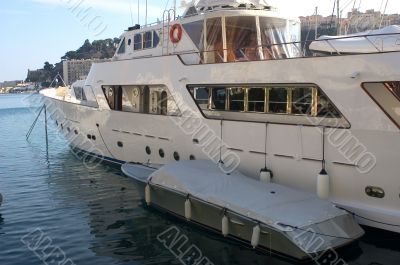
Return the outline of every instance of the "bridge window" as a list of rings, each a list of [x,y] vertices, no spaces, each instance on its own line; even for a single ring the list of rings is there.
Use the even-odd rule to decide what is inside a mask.
[[[134,37],[134,50],[142,50],[143,46],[142,48],[142,35],[140,32],[139,34],[135,34]]]
[[[103,86],[103,91],[109,106],[111,110],[127,112],[174,116],[180,115],[180,112],[175,101],[168,90],[166,86],[161,85],[141,86],[130,85],[126,86]]]
[[[126,42],[125,38],[123,38],[123,40],[121,42],[117,53],[120,54],[121,54],[125,53],[126,47],[125,41]]]
[[[143,33],[143,49],[153,48],[152,47],[153,33],[154,32],[151,31]]]
[[[311,117],[325,119],[324,123],[335,124],[331,119],[342,119],[342,125],[345,127],[349,125],[338,110],[322,91],[321,89],[314,85],[294,85],[262,85],[258,86],[248,85],[250,86],[242,85],[236,87],[228,86],[188,86],[189,90],[204,115],[209,118],[233,120],[259,121],[261,122],[269,120],[272,117],[264,114],[272,114],[276,117],[280,116],[290,116],[299,118],[289,118],[292,122],[300,124],[306,124],[311,123],[309,119],[301,119],[301,117]],[[271,119],[276,121],[277,118]],[[283,120],[280,122],[288,122]]]

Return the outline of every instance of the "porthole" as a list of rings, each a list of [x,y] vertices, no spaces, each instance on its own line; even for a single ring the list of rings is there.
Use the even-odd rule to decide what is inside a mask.
[[[190,155],[190,160],[196,160],[196,159],[194,155]]]
[[[164,158],[165,157],[165,153],[163,149],[159,149],[159,154],[161,158]]]
[[[119,141],[118,140],[117,145],[118,147],[122,148],[123,146],[123,142]]]
[[[179,153],[178,152],[174,152],[173,155],[174,159],[177,161],[181,160],[180,159]]]
[[[94,135],[92,135],[92,140],[96,141],[96,136]]]
[[[76,130],[74,130],[74,132],[77,136],[78,135],[78,131]]]
[[[88,139],[92,139],[91,135],[89,133],[87,136]]]
[[[368,196],[376,198],[383,198],[385,197],[385,193],[383,189],[379,187],[369,186],[365,188],[365,191]]]
[[[151,155],[151,148],[148,146],[146,146],[145,150],[148,155]]]

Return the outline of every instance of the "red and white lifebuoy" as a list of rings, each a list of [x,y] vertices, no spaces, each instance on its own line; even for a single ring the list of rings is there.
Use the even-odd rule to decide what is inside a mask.
[[[180,24],[175,24],[171,27],[170,32],[170,38],[171,42],[175,44],[179,43],[182,37],[182,32],[183,34],[182,28]]]

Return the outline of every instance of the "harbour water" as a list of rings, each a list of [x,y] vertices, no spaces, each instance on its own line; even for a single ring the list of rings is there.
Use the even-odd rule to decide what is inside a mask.
[[[4,197],[3,204],[0,208],[0,265],[73,264],[94,264],[98,265],[125,264],[186,264],[184,259],[179,259],[180,254],[191,247],[196,247],[204,258],[213,264],[240,265],[262,264],[275,265],[287,265],[296,263],[263,253],[258,253],[233,242],[227,242],[222,237],[192,226],[164,214],[151,210],[144,205],[137,186],[132,180],[122,175],[118,169],[109,166],[84,163],[75,156],[64,139],[57,134],[54,123],[49,121],[49,157],[46,156],[45,134],[43,120],[40,119],[29,141],[24,138],[36,115],[37,107],[28,108],[26,95],[0,95],[0,192]],[[400,263],[400,235],[367,228],[367,233],[361,241],[338,252],[336,257],[319,258],[313,264],[396,265]],[[173,228],[177,237],[182,240],[178,247],[170,249],[160,239],[160,234]]]

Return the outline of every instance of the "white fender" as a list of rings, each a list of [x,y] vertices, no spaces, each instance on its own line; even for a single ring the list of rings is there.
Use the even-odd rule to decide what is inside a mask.
[[[222,219],[222,233],[224,237],[227,237],[229,233],[229,220],[227,216],[225,214]]]
[[[323,199],[327,199],[329,198],[330,190],[330,178],[326,171],[324,170],[323,170],[318,174],[317,179],[317,194],[319,198]]]
[[[147,184],[145,188],[145,201],[147,205],[150,205],[151,201],[151,193],[150,189],[151,191],[149,184]]]
[[[185,218],[189,221],[190,221],[192,216],[191,207],[191,203],[189,197],[187,200],[186,198],[185,205]]]
[[[270,183],[272,178],[271,173],[270,171],[266,169],[262,169],[260,172],[260,180],[261,182]]]
[[[251,239],[251,244],[253,248],[256,248],[259,244],[261,230],[259,225],[256,225],[253,229],[253,231]]]

